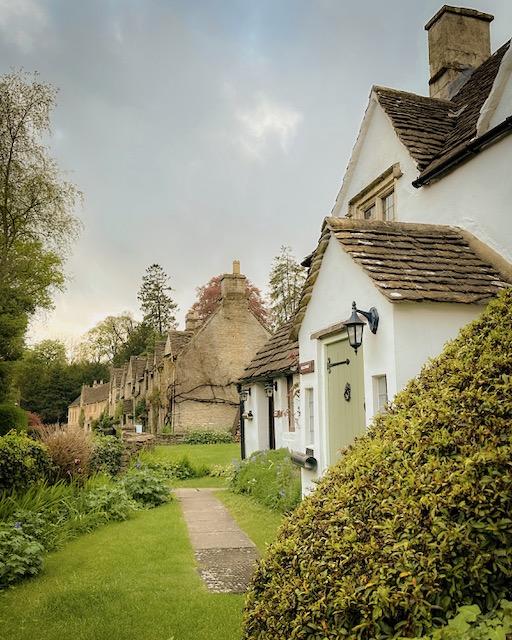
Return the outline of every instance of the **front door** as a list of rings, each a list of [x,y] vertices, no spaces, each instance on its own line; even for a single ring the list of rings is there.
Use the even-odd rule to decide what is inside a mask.
[[[354,442],[355,437],[365,432],[366,423],[365,416],[363,365],[362,347],[356,354],[349,344],[348,339],[343,339],[326,346],[326,352],[327,408],[328,454],[328,464],[334,464],[340,457],[340,449]]]

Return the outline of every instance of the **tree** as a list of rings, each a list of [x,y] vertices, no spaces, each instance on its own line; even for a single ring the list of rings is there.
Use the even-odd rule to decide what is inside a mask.
[[[29,319],[39,308],[52,308],[52,295],[55,289],[64,289],[64,264],[71,242],[77,238],[81,222],[72,214],[80,194],[75,185],[65,180],[61,171],[45,146],[41,142],[42,136],[50,134],[50,113],[55,104],[56,89],[47,84],[39,82],[37,76],[18,71],[0,77],[0,365],[18,358]],[[0,376],[4,377],[4,395],[5,391],[5,366],[0,366]]]
[[[222,274],[211,278],[206,284],[196,288],[196,302],[192,305],[191,309],[197,313],[200,320],[204,321],[211,316],[213,312],[217,309],[221,296],[221,286]],[[268,311],[265,305],[261,292],[251,281],[247,280],[246,288],[245,290],[248,301],[249,308],[264,326],[268,326]]]
[[[154,329],[162,337],[170,327],[177,327],[175,313],[177,306],[168,293],[173,290],[168,284],[169,278],[162,268],[159,264],[153,264],[146,269],[146,273],[142,279],[142,283],[137,296],[141,303],[141,310],[143,314],[143,323]]]
[[[280,252],[274,259],[271,271],[269,277],[269,294],[273,329],[277,329],[287,322],[294,314],[298,306],[306,276],[306,269],[299,264],[294,257],[289,246],[282,246]]]
[[[136,329],[138,323],[135,322],[130,312],[124,312],[116,316],[108,316],[103,320],[99,322],[83,336],[78,349],[78,358],[85,361],[113,363],[117,355],[128,341]]]

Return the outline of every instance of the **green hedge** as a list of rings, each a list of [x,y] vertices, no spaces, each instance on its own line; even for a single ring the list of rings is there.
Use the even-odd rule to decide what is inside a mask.
[[[0,403],[0,436],[2,436],[14,429],[15,431],[22,432],[27,430],[29,420],[27,412],[17,406],[5,403]]]
[[[388,414],[379,416],[368,434],[344,451],[343,457],[283,525],[277,540],[257,567],[246,603],[245,639],[346,639],[363,640],[422,636],[444,625],[464,605],[477,604],[485,615],[501,599],[509,597],[512,578],[512,290],[493,302],[482,316],[467,328],[397,396]]]
[[[6,489],[13,489],[18,490],[26,488],[36,481],[50,476],[52,469],[51,459],[45,446],[31,439],[26,434],[20,434],[13,430],[0,438],[0,493]]]

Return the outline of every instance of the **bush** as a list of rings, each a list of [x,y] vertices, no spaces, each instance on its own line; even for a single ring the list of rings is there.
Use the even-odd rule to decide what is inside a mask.
[[[23,531],[19,523],[9,524],[0,522],[0,589],[11,585],[23,578],[35,575],[42,569],[42,558],[43,548],[41,544]]]
[[[56,470],[56,476],[60,479],[74,479],[85,476],[88,470],[88,465],[93,449],[93,443],[91,434],[79,428],[67,426],[63,428],[59,427],[46,427],[41,430],[41,440],[48,448],[52,462]]]
[[[6,489],[23,489],[40,479],[48,476],[52,469],[51,460],[47,448],[43,445],[32,440],[26,435],[12,431],[0,438],[0,494]]]
[[[14,430],[18,432],[22,432],[27,430],[29,419],[26,411],[17,406],[4,403],[0,403],[0,436],[6,435],[9,431]]]
[[[456,614],[458,607],[476,603],[484,614],[509,595],[512,575],[512,430],[512,289],[503,293],[478,320],[466,327],[438,358],[429,364],[395,399],[387,415],[378,416],[370,432],[344,451],[342,458],[282,526],[277,539],[257,568],[246,601],[245,638],[343,638],[358,640],[416,637],[434,632]]]
[[[129,497],[125,488],[119,484],[105,484],[90,489],[85,495],[85,503],[88,510],[93,511],[101,511],[103,517],[105,521],[123,521],[132,516],[137,507],[136,502]]]
[[[194,430],[186,433],[183,439],[183,443],[188,444],[214,444],[233,443],[233,438],[231,432],[226,432],[211,430]]]
[[[134,466],[126,472],[121,481],[122,485],[130,497],[144,507],[155,507],[166,502],[170,499],[170,489],[168,481],[162,473],[144,466]]]
[[[93,449],[89,463],[89,468],[90,472],[104,472],[112,476],[116,475],[120,472],[123,447],[122,440],[115,436],[110,435],[106,436],[96,436],[93,441]]]
[[[300,470],[292,463],[288,449],[273,450],[256,452],[247,459],[235,464],[229,482],[229,489],[235,493],[247,493],[264,505],[281,512],[288,512],[295,508],[301,499],[301,491]]]

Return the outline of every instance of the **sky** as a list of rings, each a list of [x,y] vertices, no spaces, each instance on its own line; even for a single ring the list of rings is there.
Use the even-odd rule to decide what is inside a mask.
[[[242,272],[266,294],[271,264],[282,246],[289,246],[299,261],[316,247],[323,218],[331,213],[374,83],[428,96],[427,22],[443,4],[437,0],[153,0],[0,0],[0,75],[16,69],[39,72],[41,80],[59,88],[57,105],[52,114],[50,153],[85,196],[77,213],[85,227],[65,266],[69,277],[66,292],[55,295],[55,309],[33,321],[28,339],[33,342],[48,338],[74,341],[107,316],[129,311],[141,320],[137,294],[146,268],[157,262],[169,276],[173,299],[178,305],[179,328],[184,328],[185,314],[195,300],[196,288],[218,274],[231,272],[233,259],[240,260]],[[493,51],[512,36],[512,2],[508,0],[473,0],[469,4],[451,3],[494,14],[490,37]]]

